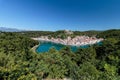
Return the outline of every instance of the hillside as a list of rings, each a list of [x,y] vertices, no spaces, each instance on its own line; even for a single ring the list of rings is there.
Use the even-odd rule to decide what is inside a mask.
[[[13,28],[1,27],[0,26],[0,31],[5,32],[18,32],[23,31],[18,29]]]
[[[106,40],[102,42],[102,45],[94,45],[84,49],[80,48],[75,52],[72,52],[70,48],[67,46],[58,51],[56,49],[52,48],[47,52],[38,54],[34,52],[31,51],[31,48],[36,45],[38,44],[38,42],[33,40],[31,40],[31,36],[38,35],[36,36],[43,35],[48,35],[48,33],[54,33],[56,33],[55,32],[34,32],[29,36],[27,35],[31,32],[26,32],[21,34],[20,32],[16,33],[17,32],[11,33],[13,32],[1,32],[0,35],[0,80],[31,80],[54,79],[59,80],[57,79],[62,79],[66,78],[74,80],[119,80],[120,78],[120,69],[119,65],[120,61],[120,45],[119,30],[110,30],[106,31],[99,33],[99,36],[104,37],[106,37]],[[56,34],[61,34],[63,33],[57,32],[57,31]]]

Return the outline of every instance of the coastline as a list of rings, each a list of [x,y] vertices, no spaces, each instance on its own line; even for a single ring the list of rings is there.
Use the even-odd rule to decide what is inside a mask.
[[[89,45],[94,45],[92,44],[88,44],[80,45],[76,45],[72,44],[74,45],[66,44],[58,43],[53,41],[41,40],[37,40],[40,42],[50,42],[56,44],[58,44],[66,46],[73,46],[77,47]],[[93,43],[96,44],[101,42],[103,41],[98,41],[100,42]],[[38,44],[38,46],[39,46],[39,45]]]
[[[75,46],[80,47],[78,46],[92,45],[100,42],[104,40],[105,39],[100,38],[98,39],[95,37],[82,36],[78,36],[74,38],[69,37],[66,39],[59,39],[61,38],[53,39],[55,38],[48,39],[48,37],[46,36],[41,36],[43,37],[35,38],[31,38],[34,40],[48,42],[50,42],[58,44],[66,45],[71,46]]]
[[[40,44],[33,46],[31,49],[32,52],[35,53],[36,53],[36,50],[39,45]]]
[[[52,42],[47,42],[49,41],[45,42],[47,41],[41,41],[43,42],[40,41],[41,44],[36,48],[36,52],[39,53],[45,52],[49,51],[50,48],[54,46],[55,49],[59,51],[61,49],[64,47],[65,47],[65,45],[59,44]],[[83,48],[87,48],[93,45],[85,45],[83,46],[68,46],[70,47],[72,52],[76,52],[78,50],[76,49]],[[101,42],[97,43],[95,44],[97,45],[101,45]]]

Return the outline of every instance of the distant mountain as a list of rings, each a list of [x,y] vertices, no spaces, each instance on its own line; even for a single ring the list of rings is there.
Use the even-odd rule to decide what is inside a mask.
[[[13,28],[1,27],[0,26],[0,31],[7,32],[18,32],[23,31],[15,28]]]

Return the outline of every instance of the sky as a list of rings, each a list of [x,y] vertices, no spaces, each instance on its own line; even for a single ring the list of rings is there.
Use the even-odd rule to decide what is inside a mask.
[[[116,29],[120,29],[120,0],[0,0],[0,27],[17,28],[17,29],[28,30],[42,30],[47,31],[66,30],[75,30],[79,31],[94,30],[99,30]]]

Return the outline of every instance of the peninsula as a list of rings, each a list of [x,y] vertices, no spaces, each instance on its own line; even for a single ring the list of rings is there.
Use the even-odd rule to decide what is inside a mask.
[[[36,38],[31,38],[34,40],[42,41],[46,41],[50,42],[57,43],[65,45],[77,46],[90,45],[95,44],[104,40],[103,38],[99,38],[86,36],[77,36],[73,38],[72,39],[69,35],[66,39],[57,38],[53,38],[53,37],[49,39],[48,36],[43,36]]]

